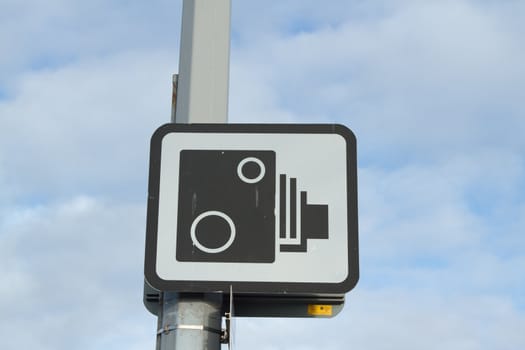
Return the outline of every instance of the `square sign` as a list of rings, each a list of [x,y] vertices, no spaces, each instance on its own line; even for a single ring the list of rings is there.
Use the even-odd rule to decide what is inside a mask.
[[[358,279],[356,142],[353,132],[341,125],[233,124],[165,124],[154,133],[151,144],[145,271],[145,278],[151,286],[162,291],[196,292],[217,291],[229,292],[231,285],[236,293],[289,294],[345,293],[354,287]]]

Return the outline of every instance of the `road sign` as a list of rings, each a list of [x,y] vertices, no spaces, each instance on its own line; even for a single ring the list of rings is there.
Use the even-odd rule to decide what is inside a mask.
[[[166,124],[158,129],[152,137],[151,148],[145,270],[145,278],[151,286],[159,290],[188,292],[222,291],[227,293],[232,285],[235,293],[293,294],[300,295],[315,293],[345,293],[354,287],[358,279],[356,147],[353,132],[341,125],[229,124]]]

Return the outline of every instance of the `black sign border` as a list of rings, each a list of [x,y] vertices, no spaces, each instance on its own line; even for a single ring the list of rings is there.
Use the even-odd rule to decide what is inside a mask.
[[[357,182],[357,163],[356,138],[352,131],[342,124],[188,124],[170,123],[161,126],[154,133],[151,139],[147,213],[146,242],[144,271],[147,282],[153,287],[161,291],[168,291],[196,293],[207,292],[229,292],[231,285],[236,293],[249,294],[280,295],[291,295],[342,294],[353,289],[359,280],[358,227]],[[262,282],[228,281],[207,281],[165,280],[159,277],[156,272],[157,242],[161,157],[162,138],[171,133],[220,133],[287,134],[338,134],[346,140],[347,152],[348,230],[348,277],[340,283]]]

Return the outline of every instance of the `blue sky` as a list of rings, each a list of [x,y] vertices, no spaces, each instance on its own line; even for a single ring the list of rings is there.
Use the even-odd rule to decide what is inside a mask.
[[[343,123],[354,131],[358,140],[361,279],[355,290],[348,294],[346,308],[332,320],[274,319],[238,319],[235,326],[238,349],[459,349],[523,349],[525,345],[525,135],[525,2],[517,0],[344,0],[329,1],[287,0],[269,2],[233,0],[230,102],[230,122]],[[181,1],[156,0],[150,1],[0,0],[0,275],[0,343],[2,349],[28,348],[61,349],[154,349],[156,319],[142,306],[142,289],[149,138],[156,128],[170,119],[171,74],[177,71],[180,29]]]

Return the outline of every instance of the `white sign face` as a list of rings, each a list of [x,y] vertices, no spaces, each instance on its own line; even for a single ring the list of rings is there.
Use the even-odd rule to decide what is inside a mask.
[[[355,138],[348,128],[338,125],[242,125],[228,124],[202,125],[168,124],[158,129],[152,139],[145,276],[150,284],[160,290],[191,291],[228,291],[231,285],[236,292],[263,293],[344,293],[354,287],[358,278],[356,165]]]

